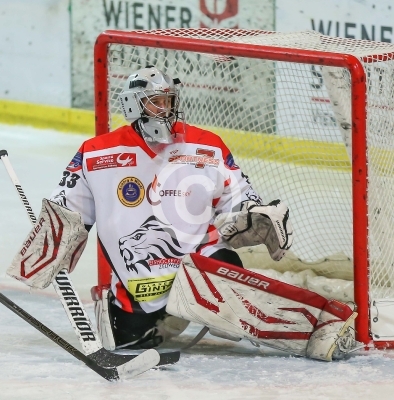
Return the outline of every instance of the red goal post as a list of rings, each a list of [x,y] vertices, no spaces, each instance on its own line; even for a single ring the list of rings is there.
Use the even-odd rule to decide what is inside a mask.
[[[390,185],[393,172],[389,164],[393,162],[389,132],[394,123],[391,114],[394,106],[391,102],[392,88],[380,88],[394,73],[390,70],[394,57],[394,47],[390,44],[329,37],[313,32],[286,34],[275,32],[229,29],[171,29],[150,31],[105,31],[97,37],[94,56],[96,135],[103,134],[126,122],[121,118],[116,99],[128,75],[136,69],[151,63],[180,79],[184,87],[181,94],[188,122],[216,130],[229,145],[244,172],[253,177],[252,184],[262,191],[271,190],[270,195],[283,198],[289,204],[295,230],[294,259],[312,269],[330,258],[330,252],[341,254],[353,267],[346,279],[354,279],[354,299],[359,315],[355,323],[358,340],[367,344],[373,342],[377,348],[394,346],[394,317],[392,330],[386,326],[372,327],[372,320],[386,314],[380,305],[392,300],[390,287],[394,285],[394,255],[390,249],[389,238],[381,238],[382,234],[391,235],[382,225],[382,218],[387,220],[391,210],[389,205],[373,205],[371,190],[385,189],[384,196],[392,194]],[[315,193],[310,186],[325,186],[329,181],[335,196],[330,200],[325,192],[313,205],[304,206]],[[110,278],[110,270],[103,255],[99,254],[99,284],[107,284]],[[378,130],[385,138],[377,144],[369,139],[369,132],[381,119],[385,119],[386,126]],[[334,263],[334,268],[323,271],[315,268],[319,276],[341,277],[341,263]],[[260,179],[261,175],[274,177],[279,181],[287,173],[283,187]],[[208,109],[218,117],[203,120]],[[373,176],[377,185],[369,177],[369,168],[376,166]],[[310,82],[311,77],[316,78],[315,84]],[[319,209],[322,202],[325,210]],[[390,95],[383,94],[389,89]]]

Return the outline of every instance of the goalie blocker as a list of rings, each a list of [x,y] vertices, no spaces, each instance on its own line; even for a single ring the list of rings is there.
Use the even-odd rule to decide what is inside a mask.
[[[88,233],[83,224],[82,219],[79,213],[71,211],[51,201],[43,198],[42,205],[42,209],[35,225],[27,236],[20,249],[14,258],[11,265],[7,270],[7,274],[23,282],[27,285],[35,288],[42,289],[46,288],[53,280],[60,271],[64,269],[70,272],[74,269],[86,245]]]
[[[171,314],[207,326],[213,335],[235,339],[245,338],[256,344],[260,344],[298,355],[320,360],[330,361],[334,358],[341,358],[347,353],[356,349],[353,334],[352,324],[357,315],[349,306],[334,300],[329,300],[313,292],[287,284],[229,264],[204,257],[197,254],[185,256],[172,286],[166,310]]]

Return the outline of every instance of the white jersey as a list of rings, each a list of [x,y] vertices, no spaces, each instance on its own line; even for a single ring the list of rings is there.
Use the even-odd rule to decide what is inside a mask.
[[[206,257],[219,249],[230,247],[219,238],[216,230],[212,224],[214,217],[217,213],[236,211],[242,201],[249,200],[261,201],[246,177],[234,162],[232,155],[221,139],[213,133],[191,126],[178,123],[175,127],[185,139],[183,144],[168,145],[164,154],[156,156],[131,126],[124,126],[110,133],[92,138],[83,143],[81,147],[66,169],[58,186],[51,195],[50,199],[74,211],[79,211],[86,226],[96,224],[99,242],[99,249],[112,271],[111,288],[116,298],[116,304],[126,311],[151,313],[165,306],[171,286],[179,267],[181,258],[186,254],[196,252]]]

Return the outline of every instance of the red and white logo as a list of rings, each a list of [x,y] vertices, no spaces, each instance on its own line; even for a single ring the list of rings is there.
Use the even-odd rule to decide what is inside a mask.
[[[200,27],[205,28],[238,28],[238,13],[239,5],[238,7],[239,0],[200,0],[200,9],[202,13],[200,23]]]
[[[196,151],[196,155],[173,155],[168,158],[169,163],[176,164],[194,164],[196,168],[203,168],[206,166],[210,166],[217,167],[219,164],[219,159],[214,159],[215,151],[206,149],[198,148]]]
[[[95,157],[89,158],[86,160],[87,166],[88,171],[93,171],[110,168],[132,167],[137,165],[136,154],[134,153],[115,153],[117,154],[112,154]]]

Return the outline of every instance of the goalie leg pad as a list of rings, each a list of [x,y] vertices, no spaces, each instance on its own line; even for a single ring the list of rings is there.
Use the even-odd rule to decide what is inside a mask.
[[[35,225],[28,235],[19,251],[14,258],[11,265],[7,270],[7,274],[23,282],[27,285],[35,288],[42,289],[47,287],[61,270],[64,269],[70,272],[74,269],[86,245],[88,234],[85,228],[80,213],[72,211],[46,199],[42,200],[42,209]]]
[[[114,298],[108,284],[103,287],[94,286],[91,291],[92,297],[95,303],[94,306],[98,333],[104,348],[111,351],[115,350],[117,348],[112,325],[111,308],[110,301]],[[160,341],[165,342],[172,338],[181,334],[186,329],[190,322],[186,320],[170,315],[165,315],[163,319],[160,319],[156,322],[155,333],[156,337],[161,337]],[[120,345],[119,348],[125,347],[124,345]],[[131,344],[126,343],[126,347]]]
[[[309,340],[307,350],[307,357],[327,361],[332,361],[334,352],[340,353],[342,350],[351,351],[351,349],[344,349],[338,348],[341,338],[346,334],[352,334],[350,328],[358,314],[352,311],[350,307],[335,300],[329,300],[322,311],[318,319],[318,322]],[[348,344],[355,347],[356,343],[354,339]]]
[[[190,321],[167,314],[163,308],[152,313],[148,314],[131,313],[123,310],[114,304],[114,297],[109,285],[93,287],[91,291],[92,298],[95,303],[95,313],[98,333],[104,348],[108,350],[123,349],[123,348],[134,349],[146,349],[155,347],[182,333],[187,327]]]
[[[344,331],[354,316],[349,306],[338,302],[334,303],[313,292],[287,284],[241,268],[194,254],[184,257],[171,289],[166,310],[171,314],[206,326],[214,332],[220,331],[235,339],[244,338],[253,342],[291,353],[330,361],[333,350],[331,345],[325,353],[320,349],[313,351],[318,338],[323,337],[324,327],[332,323],[332,328],[336,333]],[[334,307],[343,309],[342,315]],[[312,337],[312,345],[308,343]]]
[[[94,286],[91,291],[92,297],[94,301],[94,308],[97,327],[97,331],[102,343],[103,347],[108,350],[112,351],[116,349],[114,336],[112,328],[110,312],[110,302],[113,297],[112,293],[108,286],[102,287]]]
[[[241,338],[295,354],[305,356],[308,340],[315,326],[309,321],[316,321],[326,300],[318,295],[269,278],[251,271],[195,254],[184,256],[170,292],[168,303],[166,309],[168,313],[197,323],[208,327],[214,332],[224,332],[234,340]],[[310,302],[315,306],[308,306],[298,301],[280,296],[276,294],[282,292],[287,295],[290,291],[294,299],[298,294],[301,299],[306,292]]]

